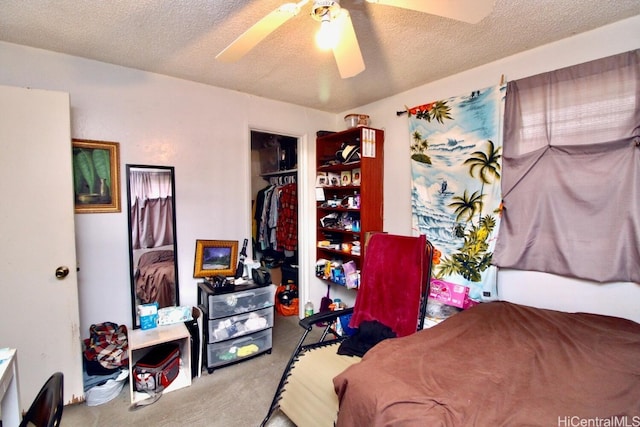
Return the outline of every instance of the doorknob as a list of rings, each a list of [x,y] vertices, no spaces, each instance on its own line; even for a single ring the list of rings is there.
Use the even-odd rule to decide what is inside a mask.
[[[64,279],[69,273],[69,268],[65,266],[61,266],[57,268],[55,272],[55,275],[57,279]]]

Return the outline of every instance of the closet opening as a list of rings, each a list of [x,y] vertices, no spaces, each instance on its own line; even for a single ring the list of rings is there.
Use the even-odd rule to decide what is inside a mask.
[[[261,263],[269,269],[273,285],[294,284],[299,287],[298,239],[298,138],[264,131],[251,130],[251,180],[252,210],[252,259]]]

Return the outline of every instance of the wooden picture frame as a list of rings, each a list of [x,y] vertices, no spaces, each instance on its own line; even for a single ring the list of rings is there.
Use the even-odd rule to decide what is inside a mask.
[[[121,212],[120,191],[119,143],[115,142],[72,139],[72,157],[74,188],[74,201],[75,213],[112,213]]]
[[[194,269],[194,278],[204,278],[217,276],[234,277],[236,271],[238,255],[238,241],[224,240],[196,240],[196,247]]]

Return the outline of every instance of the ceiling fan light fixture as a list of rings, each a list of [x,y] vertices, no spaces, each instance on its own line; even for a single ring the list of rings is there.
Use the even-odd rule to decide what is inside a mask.
[[[344,79],[355,76],[365,70],[364,60],[359,45],[354,27],[348,10],[341,8],[339,0],[313,0],[312,7],[310,15],[315,20],[321,23],[320,30],[316,36],[316,43],[326,49],[332,49],[340,75]],[[370,3],[399,8],[436,15],[469,23],[479,22],[491,12],[496,0],[366,0]],[[216,56],[216,60],[224,62],[234,62],[240,59],[270,34],[299,13],[302,7],[311,2],[312,0],[300,0],[296,3],[285,3],[268,14],[244,32]]]
[[[339,32],[339,28],[328,18],[321,20],[319,31],[316,34],[315,40],[318,47],[322,50],[330,50],[334,49],[337,45],[339,41],[340,36]]]
[[[340,13],[340,6],[339,1],[335,0],[315,0],[313,3],[311,15],[315,20],[322,22],[326,18],[332,20],[336,18]]]

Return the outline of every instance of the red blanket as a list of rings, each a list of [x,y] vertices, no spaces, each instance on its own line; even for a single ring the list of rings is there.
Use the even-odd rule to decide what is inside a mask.
[[[376,320],[392,329],[400,337],[416,332],[421,292],[425,282],[424,274],[428,271],[424,264],[428,261],[426,250],[426,236],[414,237],[385,234],[373,234],[366,248],[365,261],[361,274],[361,282],[354,308],[354,313],[350,323],[350,327],[357,327],[363,321],[371,321]],[[408,316],[407,313],[416,313]]]

